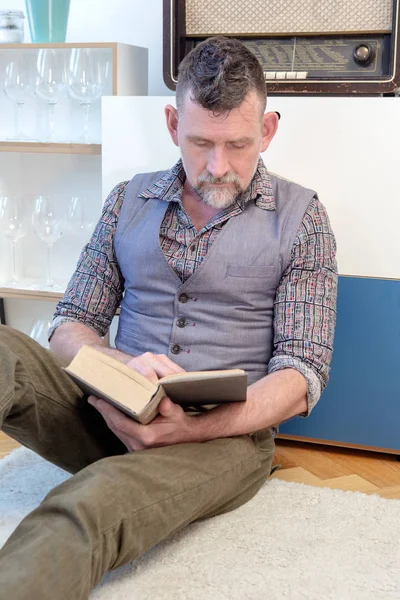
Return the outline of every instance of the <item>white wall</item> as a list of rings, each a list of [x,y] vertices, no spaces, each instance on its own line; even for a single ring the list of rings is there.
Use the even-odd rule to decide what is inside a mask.
[[[173,93],[163,84],[162,69],[162,0],[107,0],[71,0],[71,5],[66,42],[118,42],[147,47],[149,51],[149,95],[168,95]],[[26,14],[25,4],[24,0],[0,0],[0,10],[12,9],[21,10]],[[29,25],[25,19],[25,41],[30,42]]]
[[[400,129],[400,102],[398,98],[294,98],[273,96],[268,101],[268,110],[278,110],[282,116],[277,134],[263,157],[269,170],[318,191],[320,199],[326,206],[337,238],[339,271],[343,275],[400,279],[400,244],[399,237],[400,207],[397,174],[398,170],[397,133]],[[170,168],[179,156],[179,149],[173,145],[165,124],[164,106],[175,99],[168,97],[103,97],[102,109],[103,129],[103,148],[102,159],[103,195],[121,180],[130,179],[135,173]]]

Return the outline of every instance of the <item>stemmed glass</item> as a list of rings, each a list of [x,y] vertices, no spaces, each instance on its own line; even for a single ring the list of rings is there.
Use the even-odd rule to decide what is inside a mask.
[[[33,222],[34,228],[39,238],[47,244],[47,265],[46,288],[53,290],[60,290],[63,289],[55,284],[52,273],[52,246],[60,239],[64,232],[65,221],[64,208],[60,201],[56,197],[42,196],[38,196],[35,200],[33,212]]]
[[[89,143],[89,111],[92,103],[99,99],[103,92],[108,73],[108,64],[103,54],[89,48],[72,49],[70,64],[69,95],[79,101],[84,111],[84,129],[83,133],[77,140],[78,142]]]
[[[64,51],[59,49],[41,49],[38,54],[37,63],[37,75],[36,90],[39,97],[48,103],[48,131],[45,141],[54,142],[56,138],[55,131],[55,110],[56,106],[65,93],[67,88],[67,71],[66,56]]]
[[[8,285],[16,286],[18,283],[18,279],[16,259],[16,245],[19,239],[25,236],[27,232],[27,216],[21,199],[8,196],[0,196],[0,233],[9,239],[12,244],[12,278]]]
[[[75,196],[70,198],[70,201],[68,205],[67,224],[69,231],[72,235],[77,236],[81,244],[84,245],[88,240],[94,228],[96,220],[89,210],[89,202],[87,197],[83,196]]]
[[[32,324],[31,328],[28,334],[30,337],[36,341],[45,348],[49,348],[49,344],[47,334],[51,324],[51,321],[48,319],[40,318],[36,318]]]
[[[16,134],[12,137],[7,139],[18,141],[31,141],[31,138],[27,137],[23,132],[23,123],[24,107],[27,100],[35,95],[35,75],[32,66],[32,61],[26,54],[18,52],[13,59],[7,64],[4,82],[4,91],[8,98],[16,104],[17,109]]]

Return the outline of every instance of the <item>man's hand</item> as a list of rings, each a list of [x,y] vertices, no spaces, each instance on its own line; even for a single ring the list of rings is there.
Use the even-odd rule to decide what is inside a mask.
[[[178,444],[197,440],[193,439],[193,417],[188,416],[179,405],[175,404],[168,398],[164,397],[159,406],[159,414],[149,425],[141,425],[105,401],[90,395],[87,401],[100,412],[110,429],[124,444],[130,452],[154,447]]]
[[[105,401],[90,395],[88,402],[96,408],[102,415],[111,431],[123,442],[129,451],[134,451],[152,447],[182,443],[190,440],[189,427],[191,418],[187,416],[181,407],[175,404],[166,396],[159,405],[159,416],[154,419],[151,424],[144,426],[138,423]],[[169,359],[166,355],[147,352],[126,362],[127,366],[139,372],[153,383],[157,384],[159,378],[175,373],[184,372],[184,369]]]
[[[152,383],[157,384],[159,378],[176,373],[186,372],[184,369],[172,361],[164,354],[154,354],[150,352],[147,352],[139,356],[130,359],[126,364],[129,367],[137,371],[150,380]]]

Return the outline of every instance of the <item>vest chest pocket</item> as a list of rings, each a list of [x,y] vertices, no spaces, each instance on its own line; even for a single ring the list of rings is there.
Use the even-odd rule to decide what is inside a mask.
[[[249,292],[268,292],[272,286],[275,288],[276,267],[272,265],[265,266],[261,265],[231,265],[227,265],[226,274],[226,278],[237,290]]]

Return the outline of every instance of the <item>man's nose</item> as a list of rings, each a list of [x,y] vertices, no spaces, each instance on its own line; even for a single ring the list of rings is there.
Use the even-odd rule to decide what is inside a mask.
[[[226,152],[221,148],[214,148],[209,152],[208,159],[207,170],[216,178],[222,177],[229,172],[229,164],[227,159]]]

